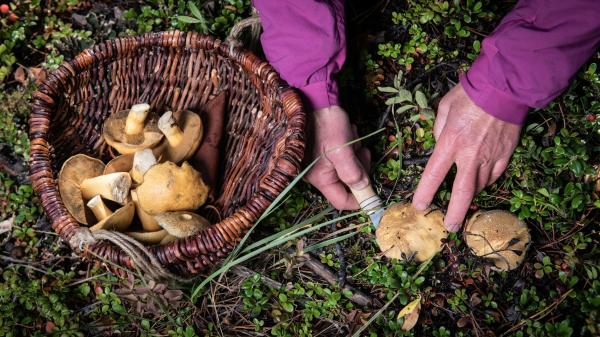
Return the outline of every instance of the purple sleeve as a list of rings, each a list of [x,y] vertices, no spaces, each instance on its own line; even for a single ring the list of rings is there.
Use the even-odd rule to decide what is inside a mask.
[[[490,114],[505,121],[517,124],[523,124],[529,108],[543,108],[566,88],[570,79],[578,69],[596,50],[600,43],[600,2],[593,0],[521,0],[517,5],[502,21],[492,34],[483,40],[481,53],[467,73],[460,78],[460,82],[469,96],[477,105]]]
[[[340,70],[345,60],[346,46],[344,20],[343,0],[254,0],[254,6],[258,10],[263,30],[261,40],[264,52],[269,62],[289,84],[299,89],[304,95],[311,109],[317,109],[333,105],[339,105],[337,83],[332,79],[332,75]]]

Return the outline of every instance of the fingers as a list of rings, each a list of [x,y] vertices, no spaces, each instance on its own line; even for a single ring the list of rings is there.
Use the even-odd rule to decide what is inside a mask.
[[[364,168],[366,172],[370,172],[371,166],[371,154],[370,152],[367,148],[363,147],[356,152],[356,154],[359,160]]]
[[[322,186],[315,185],[315,187],[319,189],[323,195],[331,204],[335,208],[339,210],[355,210],[359,208],[359,206],[356,200],[352,194],[348,192],[344,185],[340,181]]]
[[[443,141],[441,141],[435,146],[434,151],[427,164],[417,188],[413,197],[413,206],[419,210],[425,210],[431,203],[439,187],[453,164],[453,154]]]
[[[438,141],[446,124],[447,118],[449,112],[450,106],[449,100],[444,98],[439,102],[436,118],[434,123],[433,134],[435,139]]]
[[[445,226],[448,231],[455,232],[459,230],[468,210],[475,193],[478,174],[478,168],[473,166],[466,168],[458,167],[457,174],[453,184],[451,198],[447,212],[444,221]]]
[[[489,184],[492,184],[503,174],[507,167],[509,162],[509,159],[499,159],[495,164],[492,170],[490,179]]]
[[[338,149],[328,154],[327,157],[333,165],[339,179],[349,187],[360,189],[364,187],[368,184],[368,174],[351,147],[346,146]]]

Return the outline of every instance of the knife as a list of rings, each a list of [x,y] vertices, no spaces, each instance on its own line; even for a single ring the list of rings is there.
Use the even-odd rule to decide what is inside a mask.
[[[375,192],[370,182],[367,186],[361,189],[356,189],[350,188],[351,191],[355,198],[358,202],[360,207],[369,217],[373,225],[376,229],[379,225],[385,210],[381,199]]]

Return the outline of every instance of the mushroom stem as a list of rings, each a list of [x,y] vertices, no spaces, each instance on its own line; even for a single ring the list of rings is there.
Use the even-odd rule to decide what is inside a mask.
[[[170,146],[176,147],[182,142],[184,134],[180,127],[178,126],[177,122],[173,116],[172,111],[167,111],[159,118],[157,126],[161,132],[165,135]]]
[[[145,231],[152,232],[157,231],[163,229],[154,218],[154,217],[145,212],[140,206],[138,198],[137,191],[131,189],[131,197],[135,207],[137,215],[140,220]]]
[[[125,129],[125,133],[130,136],[139,134],[143,131],[144,127],[144,122],[147,116],[150,109],[150,105],[146,103],[136,104],[132,106],[128,114],[126,121]]]
[[[98,221],[101,221],[109,217],[109,216],[113,214],[113,213],[105,204],[102,199],[100,195],[97,195],[88,201],[87,205],[92,211],[94,215]]]
[[[132,168],[130,172],[131,178],[138,184],[142,184],[144,174],[153,166],[157,163],[157,161],[151,149],[145,149],[136,152],[133,159],[133,163]]]
[[[131,184],[131,178],[128,172],[117,172],[83,180],[80,186],[82,195],[85,200],[90,199],[98,194],[105,199],[114,201],[121,204],[124,204],[127,198]]]

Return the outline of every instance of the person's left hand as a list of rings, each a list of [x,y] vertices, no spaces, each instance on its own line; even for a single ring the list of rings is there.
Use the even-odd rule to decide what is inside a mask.
[[[469,97],[459,83],[441,100],[434,126],[434,136],[437,142],[432,155],[428,162],[413,198],[413,204],[416,209],[425,210],[432,201],[435,194],[454,162],[457,167],[457,173],[453,184],[450,203],[444,220],[446,228],[450,231],[454,232],[459,230],[474,196],[487,186],[491,184],[503,173],[518,142],[521,126],[503,121],[487,113],[476,105]]]

